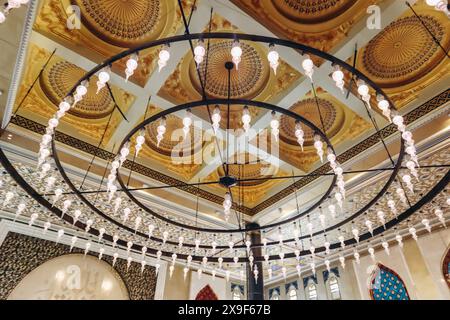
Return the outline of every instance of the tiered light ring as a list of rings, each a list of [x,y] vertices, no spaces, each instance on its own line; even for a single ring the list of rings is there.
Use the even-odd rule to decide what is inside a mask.
[[[316,248],[311,244],[309,249],[274,255],[239,257],[210,257],[198,255],[200,249],[210,250],[213,256],[219,249],[244,250],[249,254],[252,248],[282,244],[315,237],[345,225],[372,207],[385,193],[399,172],[405,151],[409,158],[406,165],[412,176],[417,177],[418,162],[412,134],[406,130],[402,117],[395,111],[392,103],[382,90],[368,78],[353,67],[329,54],[307,46],[286,40],[262,36],[224,33],[206,33],[204,34],[187,34],[154,41],[136,48],[125,51],[111,58],[89,71],[72,89],[60,105],[59,110],[49,122],[46,133],[43,137],[39,154],[38,166],[42,180],[46,177],[46,193],[53,189],[56,181],[54,176],[48,176],[51,168],[49,144],[51,146],[55,163],[62,177],[74,194],[90,209],[103,218],[138,236],[148,237],[155,241],[173,246],[194,248],[196,255],[188,255],[151,248],[107,234],[104,228],[95,229],[90,218],[84,223],[78,219],[82,214],[80,210],[75,210],[72,217],[69,213],[71,206],[71,200],[64,201],[62,210],[53,205],[62,197],[62,190],[55,188],[52,203],[43,196],[38,194],[16,171],[4,154],[0,151],[0,158],[4,167],[24,190],[43,206],[58,216],[88,233],[112,243],[113,247],[119,245],[127,248],[128,253],[132,250],[142,253],[143,257],[148,254],[156,255],[158,261],[162,256],[172,258],[171,273],[176,260],[187,260],[186,270],[192,261],[202,262],[203,269],[207,267],[208,263],[218,263],[220,270],[223,263],[249,263],[296,258],[298,262],[300,256],[312,256],[311,268],[315,270],[314,256],[320,252],[329,253],[331,249],[343,248],[369,239],[385,231],[406,219],[436,196],[448,183],[449,173],[426,195],[404,212],[399,213],[394,203],[388,202],[390,209],[398,218],[385,222],[384,213],[378,214],[381,225],[375,228],[367,223],[368,232],[361,234],[357,228],[352,228],[353,238],[345,239],[340,235],[336,243],[325,242],[324,246]],[[87,91],[88,80],[98,72],[97,91],[102,90],[110,79],[110,68],[113,63],[128,56],[125,73],[126,80],[133,75],[138,66],[140,51],[151,47],[162,46],[158,62],[159,72],[170,62],[170,44],[178,42],[198,40],[193,53],[197,66],[203,63],[207,54],[204,44],[205,39],[224,39],[233,40],[231,52],[236,69],[241,61],[242,53],[239,41],[263,42],[269,45],[268,59],[271,67],[275,73],[279,62],[279,56],[275,46],[286,46],[303,52],[302,67],[306,75],[313,81],[315,67],[310,54],[327,60],[333,63],[332,77],[337,87],[343,91],[344,85],[344,69],[350,72],[357,77],[358,94],[370,110],[371,97],[370,86],[376,91],[378,106],[386,118],[394,123],[402,134],[399,156],[385,186],[368,204],[346,219],[333,226],[326,228],[322,211],[320,216],[323,230],[314,233],[308,217],[309,234],[300,236],[297,232],[294,238],[270,242],[264,238],[260,244],[247,241],[242,245],[220,245],[215,241],[210,245],[203,245],[197,237],[194,243],[187,243],[181,235],[177,242],[170,240],[168,231],[161,232],[162,239],[153,236],[154,225],[148,225],[148,235],[139,231],[143,219],[136,219],[134,229],[125,225],[129,217],[129,208],[125,208],[121,223],[100,210],[85,197],[69,179],[60,162],[55,147],[55,130],[61,118],[77,103],[82,100]],[[122,198],[114,196],[118,191],[115,183],[116,179],[125,193],[140,207],[159,219],[181,228],[199,232],[220,233],[237,233],[272,228],[286,224],[299,219],[318,207],[328,197],[337,181],[336,203],[340,206],[345,198],[345,185],[342,169],[336,161],[337,157],[331,144],[324,133],[307,120],[288,110],[262,102],[239,99],[206,99],[171,108],[145,120],[130,132],[120,146],[120,152],[111,164],[112,169],[107,184],[110,201],[114,200],[114,212],[121,210]],[[247,105],[263,108],[292,117],[297,120],[295,135],[299,144],[303,149],[304,135],[300,123],[310,127],[315,133],[314,146],[322,161],[323,157],[323,142],[326,143],[327,159],[334,174],[331,186],[322,198],[307,210],[283,221],[264,226],[226,230],[201,228],[176,222],[154,212],[137,200],[123,182],[118,172],[130,153],[130,138],[137,133],[135,149],[136,157],[145,141],[144,128],[147,124],[158,121],[158,145],[165,133],[165,116],[181,110],[187,110],[183,122],[185,135],[189,132],[192,122],[190,109],[215,104]],[[274,113],[270,125],[273,136],[278,139],[279,121]],[[212,118],[212,126],[215,133],[219,130],[220,112],[215,109]],[[414,191],[411,176],[403,175],[401,179],[410,191]],[[402,203],[406,203],[405,189],[399,187],[396,192]],[[440,221],[444,220],[442,210],[436,208],[436,215]],[[3,205],[11,200],[15,194],[6,193]],[[336,208],[330,204],[329,210],[332,217],[336,212]],[[246,116],[243,122],[248,127],[252,118]],[[428,230],[430,221],[423,218],[422,222]],[[253,268],[256,281],[261,270]],[[412,236],[416,237],[415,230],[412,226],[409,231]],[[384,240],[382,246],[388,253],[388,245]],[[359,262],[359,254],[355,251],[354,257]],[[339,257],[341,264],[345,264],[344,257]],[[283,275],[286,276],[286,268],[282,266]],[[37,219],[37,215],[32,218],[31,224]],[[227,279],[231,272],[226,269]],[[17,211],[25,209],[21,205]],[[128,256],[128,266],[132,262]],[[142,268],[146,265],[143,259]]]

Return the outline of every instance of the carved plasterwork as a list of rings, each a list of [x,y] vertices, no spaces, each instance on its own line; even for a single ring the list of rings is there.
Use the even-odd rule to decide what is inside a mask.
[[[289,175],[285,172],[284,172],[275,166],[256,159],[248,154],[237,154],[232,162],[236,164],[230,164],[228,168],[229,175],[244,180],[249,180],[238,184],[235,188],[231,188],[234,201],[250,208],[257,204],[270,193],[273,187],[281,184],[284,180],[250,180],[252,179],[261,179]],[[218,169],[205,178],[205,181],[217,181],[220,177],[225,175],[224,167],[220,166]],[[210,189],[223,194],[229,190],[219,185],[211,185]],[[241,165],[236,163],[249,162],[251,164]]]
[[[329,51],[337,44],[346,37],[353,25],[366,14],[366,8],[372,4],[382,2],[373,0],[367,1],[339,0],[334,1],[308,0],[269,0],[257,1],[233,0],[231,1],[248,14],[259,21],[272,32],[283,38],[287,38],[294,41],[306,44],[325,51]]]
[[[19,111],[20,115],[39,119],[42,123],[46,123],[58,109],[59,104],[75,83],[86,71],[70,63],[58,56],[54,55],[40,76],[34,87],[24,101]],[[105,129],[110,114],[114,111],[102,144],[106,145],[118,124],[123,119],[119,112],[114,110],[114,103],[106,87],[96,94],[96,86],[97,78],[93,77],[89,83],[88,92],[83,100],[72,109],[62,118],[60,126],[63,131],[83,137],[84,140],[98,143]],[[15,110],[39,74],[41,68],[52,54],[36,45],[31,45],[27,59],[24,76],[15,105]],[[114,96],[122,111],[126,112],[135,99],[132,95],[117,87],[110,86]]]
[[[285,62],[281,60],[275,76],[271,70],[266,59],[268,49],[260,45],[242,41],[241,45],[243,52],[243,57],[237,72],[235,68],[231,71],[231,90],[230,94],[232,98],[240,98],[264,100],[269,100],[279,95],[293,84],[300,78],[300,74]],[[157,94],[174,103],[196,100],[201,98],[201,87],[192,55],[189,51],[185,56]],[[206,92],[209,97],[223,98],[227,96],[228,83],[227,79],[228,75],[224,63],[231,60],[230,50],[232,41],[212,40],[210,44],[210,54],[208,60],[208,70],[206,80]],[[212,32],[239,32],[239,30],[228,21],[215,13],[213,16],[211,28]],[[204,78],[206,66],[205,61],[199,69]]]
[[[175,34],[182,25],[181,14],[177,6],[177,1],[173,0],[167,1],[142,1],[134,0],[125,2],[120,0],[97,1],[93,0],[46,0],[41,2],[33,29],[91,59],[99,62],[128,48],[137,46],[146,42]],[[155,61],[159,48],[142,51],[140,55],[141,65],[130,80],[144,87],[148,78],[155,68]],[[70,8],[71,4],[79,7],[81,18],[81,29],[73,28],[69,29],[67,25],[68,21],[74,24],[74,13]],[[113,70],[122,73],[124,69],[125,61],[119,61],[113,66]],[[191,9],[192,0],[184,0],[183,4],[186,10]]]
[[[323,131],[323,126],[328,137],[334,146],[338,145],[340,142],[350,140],[355,138],[371,128],[368,122],[343,105],[335,98],[320,88],[317,90],[319,107],[322,117],[322,122],[319,116],[316,102],[311,93],[307,94],[305,98],[291,106],[290,110],[302,116],[306,119],[310,121]],[[311,168],[319,159],[313,146],[313,138],[314,132],[305,125],[302,126],[305,136],[304,151],[302,152],[295,136],[295,121],[292,117],[281,116],[280,121],[280,155],[281,159],[299,168],[303,171],[308,172]]]
[[[398,107],[402,107],[417,98],[422,90],[428,87],[450,72],[450,66],[444,52],[434,41],[419,19],[413,15],[412,11],[408,11],[385,28],[364,47],[358,55],[357,68],[367,75],[387,92]],[[450,50],[450,26],[446,17],[439,12],[420,2],[415,9],[427,27],[446,50]]]

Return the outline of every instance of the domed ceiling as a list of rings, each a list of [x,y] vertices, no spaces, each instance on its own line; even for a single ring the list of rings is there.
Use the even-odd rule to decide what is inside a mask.
[[[211,31],[256,34],[290,39],[335,54],[351,64],[353,59],[354,42],[359,43],[356,67],[383,88],[399,107],[407,106],[426,90],[442,84],[450,72],[450,67],[442,50],[435,45],[431,37],[402,1],[384,0],[357,1],[347,0],[271,0],[257,1],[233,0],[229,2],[197,0],[190,27],[192,33]],[[62,99],[81,76],[98,63],[120,52],[153,40],[185,33],[177,0],[126,1],[118,0],[42,0],[38,5],[23,73],[15,104],[15,109],[37,78],[36,83],[24,101],[14,121],[22,129],[42,134],[44,126]],[[184,47],[171,46],[171,58],[166,69],[159,74],[156,67],[159,48],[142,51],[139,56],[139,67],[128,82],[124,81],[125,58],[112,66],[111,88],[113,97],[105,87],[96,95],[96,75],[90,80],[88,93],[81,103],[77,104],[62,121],[59,141],[77,152],[87,152],[108,161],[111,150],[116,151],[122,140],[135,125],[142,121],[147,110],[147,117],[178,104],[201,99],[202,90],[198,72],[204,79],[206,95],[211,98],[226,98],[228,94],[228,72],[223,65],[230,60],[231,41],[211,40],[209,44],[208,67],[205,62],[197,69],[188,44]],[[348,80],[343,94],[333,85],[329,69],[322,71],[319,59],[312,57],[316,64],[314,84],[318,98],[316,102],[309,79],[304,77],[299,52],[278,47],[281,60],[275,75],[267,62],[268,46],[241,40],[243,52],[239,70],[231,70],[231,97],[264,101],[295,112],[322,128],[344,161],[355,159],[376,143],[371,123],[353,85],[347,97]],[[247,180],[243,192],[234,191],[234,199],[240,198],[244,206],[241,211],[249,216],[254,215],[290,196],[296,187],[292,185],[292,178],[267,181],[263,178],[289,176],[294,172],[301,174],[320,173],[327,169],[321,164],[313,146],[313,132],[305,126],[305,144],[302,152],[294,134],[295,120],[280,115],[279,152],[270,159],[253,159],[261,150],[255,137],[249,144],[253,149],[231,155],[231,159],[242,157],[256,160],[244,169],[238,164],[230,164],[230,172]],[[184,113],[167,116],[167,132],[158,147],[156,138],[158,122],[147,125],[145,132],[146,141],[134,168],[145,181],[157,180],[166,185],[214,181],[224,174],[218,155],[213,163],[189,163],[186,158],[199,156],[214,144],[225,145],[223,140],[202,141],[201,137],[210,127],[209,113],[204,106],[192,110],[195,121],[201,124],[201,129],[191,131],[187,142],[183,142],[180,130]],[[450,24],[445,16],[420,0],[413,6],[429,29],[446,49],[450,49]],[[184,189],[185,196],[162,194],[163,200],[190,207],[197,195],[208,203],[209,211],[212,204],[221,206],[225,189],[219,185]],[[367,7],[372,4],[379,5],[382,11],[389,10],[389,14],[382,16],[387,27],[369,32],[366,27]],[[228,120],[231,128],[242,129],[242,106],[230,105],[230,119],[227,118],[227,105],[220,105],[221,116],[220,129],[226,129]],[[259,125],[271,115],[266,110],[249,106],[252,123]],[[74,16],[70,8],[80,8],[80,28],[69,29],[66,22]],[[195,0],[182,0],[184,11],[188,16]],[[381,128],[389,125],[383,117],[376,115],[376,119]],[[307,178],[300,185],[306,189],[313,178]],[[425,107],[428,113],[436,108],[436,104]],[[413,120],[426,112],[412,114]],[[323,124],[317,113],[317,106],[321,111]],[[210,25],[210,6],[214,7]],[[45,64],[55,48],[55,55]],[[95,149],[103,135],[100,149]],[[175,153],[179,162],[172,161]],[[106,125],[112,113],[110,125]]]

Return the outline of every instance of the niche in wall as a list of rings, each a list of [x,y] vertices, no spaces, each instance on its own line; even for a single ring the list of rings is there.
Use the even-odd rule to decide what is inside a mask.
[[[34,300],[128,300],[129,296],[128,291],[122,279],[116,271],[107,263],[92,256],[80,254],[67,254],[49,260],[36,268],[22,279],[7,298],[13,300],[19,299]]]
[[[369,289],[371,300],[410,300],[410,298],[405,285],[403,281],[399,275],[393,270],[387,267],[380,263],[378,263],[372,272],[371,288]]]
[[[448,248],[445,255],[443,259],[442,270],[444,278],[449,288],[450,288],[450,248]]]

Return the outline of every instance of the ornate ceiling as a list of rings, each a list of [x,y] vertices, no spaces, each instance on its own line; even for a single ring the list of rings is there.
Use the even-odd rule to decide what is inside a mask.
[[[395,1],[299,1],[254,1],[234,0],[229,3],[199,0],[191,22],[191,32],[213,31],[224,32],[273,34],[324,50],[352,63],[354,42],[358,42],[357,67],[385,90],[398,106],[411,111],[420,105],[411,103],[432,86],[442,86],[450,67],[443,54],[408,8]],[[126,49],[157,39],[185,33],[177,1],[67,0],[43,0],[40,4],[36,15],[22,78],[15,103],[16,109],[36,78],[38,79],[17,113],[21,119],[14,122],[21,131],[37,130],[30,120],[44,125],[61,100],[80,76],[99,62]],[[158,49],[145,50],[140,56],[140,66],[128,83],[123,80],[124,61],[114,65],[111,88],[114,99],[106,88],[95,94],[97,77],[92,79],[85,99],[65,117],[59,129],[66,135],[64,143],[84,154],[95,150],[106,130],[100,147],[104,153],[114,151],[131,128],[143,120],[147,109],[147,117],[174,105],[201,99],[201,85],[189,45],[171,47],[172,58],[167,68],[160,73],[155,69]],[[281,60],[275,76],[266,59],[268,48],[258,43],[242,42],[243,55],[239,70],[231,70],[231,97],[266,101],[298,113],[318,126],[322,127],[311,86],[302,73],[298,52],[280,51]],[[344,161],[364,161],[364,151],[374,145],[373,127],[353,87],[348,97],[328,84],[328,74],[318,67],[316,89],[326,133]],[[167,134],[158,148],[156,138],[157,122],[146,127],[146,143],[137,161],[142,179],[153,179],[168,184],[217,180],[223,173],[221,165],[174,163],[170,156],[179,142],[168,139],[176,129],[182,127],[181,113],[167,117]],[[313,132],[305,127],[305,148],[302,152],[293,133],[295,122],[283,115],[280,119],[280,150],[276,161],[263,160],[242,170],[238,164],[230,167],[235,175],[250,179],[260,179],[262,167],[273,176],[288,176],[294,173],[308,173],[328,170],[320,162],[312,145]],[[314,179],[303,179],[294,186],[291,178],[269,181],[251,181],[233,195],[241,201],[247,219],[273,207],[291,196],[297,185],[306,191]],[[198,73],[206,77],[206,94],[210,97],[223,98],[227,96],[227,72],[223,64],[230,59],[230,41],[210,41],[208,68],[203,63]],[[194,208],[195,195],[206,202],[204,212],[212,216],[220,207],[225,189],[219,186],[207,186],[200,189],[183,189],[190,199],[160,194],[165,200]],[[450,48],[450,25],[444,16],[419,1],[414,7],[446,49]],[[368,33],[364,21],[368,4],[376,4],[391,12],[386,28]],[[193,157],[214,142],[202,142],[197,138],[204,131],[193,131],[187,148]],[[68,29],[66,23],[71,14],[66,10],[69,5],[79,6],[81,13],[81,29]],[[241,107],[231,106],[230,119],[231,127],[241,127]],[[193,111],[196,119],[205,125],[210,121],[205,107]],[[250,112],[255,123],[268,116],[264,110],[251,107]],[[225,106],[221,106],[221,129],[227,128]],[[244,158],[258,154],[258,145],[253,141],[254,150],[242,153]],[[185,0],[182,4],[188,14],[194,1]],[[51,55],[53,49],[57,49],[40,76],[39,72]],[[389,125],[383,118],[377,117],[380,128]],[[210,4],[215,8],[209,27]],[[115,101],[126,118],[115,108]],[[100,159],[110,160],[106,155]],[[443,90],[434,92],[433,97]],[[106,127],[112,112],[110,124]]]

